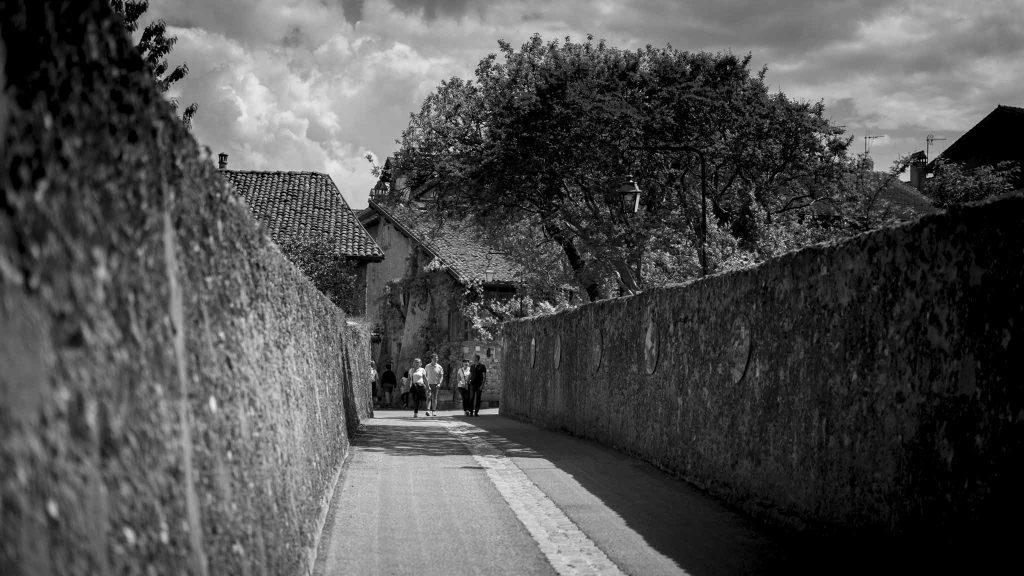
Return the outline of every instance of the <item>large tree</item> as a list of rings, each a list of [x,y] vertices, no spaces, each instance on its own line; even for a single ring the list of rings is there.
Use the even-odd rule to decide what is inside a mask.
[[[395,158],[395,168],[415,192],[428,191],[440,212],[470,216],[498,236],[552,243],[592,301],[611,278],[629,292],[656,283],[679,281],[726,266],[736,254],[753,251],[775,214],[812,207],[820,192],[816,185],[842,164],[849,143],[824,119],[822,105],[796,102],[767,90],[763,71],[751,72],[749,56],[685,52],[668,47],[627,51],[607,46],[604,42],[545,42],[537,35],[519,49],[499,41],[501,59],[494,53],[480,62],[473,82],[455,78],[442,82],[412,117]],[[619,190],[626,174],[632,174],[643,190],[643,209],[635,215],[622,210]],[[702,261],[700,246],[706,246],[707,259]]]
[[[146,25],[136,43],[136,48],[148,67],[160,92],[165,94],[172,85],[185,77],[189,70],[186,62],[171,69],[167,58],[178,38],[167,34],[166,23],[162,20],[155,20]],[[135,33],[139,27],[139,21],[149,8],[149,0],[110,0],[114,11],[122,16],[126,31],[134,38]],[[183,110],[181,119],[186,127],[191,128],[192,120],[198,109],[198,104],[192,103]],[[177,100],[171,98],[170,102],[175,111],[178,106]]]

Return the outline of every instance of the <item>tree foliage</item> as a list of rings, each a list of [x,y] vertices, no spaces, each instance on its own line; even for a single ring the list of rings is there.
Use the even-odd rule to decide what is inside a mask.
[[[144,27],[136,43],[136,48],[151,72],[157,87],[161,93],[166,93],[172,85],[185,77],[189,70],[186,62],[171,69],[166,59],[177,41],[177,37],[167,35],[166,23],[162,20],[151,21]],[[110,0],[113,10],[122,16],[125,29],[134,38],[139,26],[139,21],[149,8],[149,0]],[[186,127],[191,128],[192,120],[198,109],[198,104],[192,103],[183,110],[181,120]],[[174,98],[169,101],[176,110],[179,104]]]
[[[351,314],[361,309],[361,300],[365,293],[359,290],[359,277],[356,265],[340,254],[336,248],[321,240],[302,239],[281,247],[284,253],[313,283],[321,291],[336,305]]]
[[[968,169],[957,163],[947,162],[940,158],[934,163],[932,176],[923,182],[922,192],[931,198],[938,207],[945,208],[970,202],[979,201],[1013,191],[1014,187],[1013,183],[1021,169],[1014,163],[1004,161],[994,166],[988,165],[979,166],[973,169]]]
[[[415,193],[427,192],[439,212],[468,216],[495,235],[528,246],[558,249],[530,253],[532,268],[568,269],[572,279],[594,300],[613,282],[625,291],[692,278],[701,273],[700,246],[706,246],[708,272],[755,260],[774,222],[784,215],[812,210],[845,162],[849,141],[823,117],[823,105],[798,102],[767,90],[763,71],[750,71],[750,56],[685,52],[668,47],[625,51],[597,42],[545,42],[536,35],[518,50],[505,42],[478,65],[473,82],[455,78],[442,82],[411,118],[394,165]],[[643,208],[637,215],[623,212],[619,190],[625,175],[632,174],[643,190]],[[395,201],[409,190],[394,188]]]

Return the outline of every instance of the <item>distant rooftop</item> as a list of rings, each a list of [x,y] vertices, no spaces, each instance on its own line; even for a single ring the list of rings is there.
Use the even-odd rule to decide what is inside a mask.
[[[970,169],[982,166],[994,166],[1006,161],[1015,162],[1023,169],[1012,182],[1016,188],[1024,188],[1024,147],[1019,140],[1024,129],[1024,108],[1012,106],[998,105],[997,107],[943,151],[938,157],[948,161],[959,163]]]
[[[381,249],[361,224],[330,177],[325,174],[310,172],[234,171],[236,170],[220,170],[240,196],[244,197],[256,218],[266,226],[273,240],[281,246],[286,246],[302,239],[323,241],[328,245],[337,247],[338,254],[357,259],[380,260],[384,257]]]
[[[932,201],[908,184],[895,179],[879,193],[879,198],[897,209],[910,212],[914,215],[923,215],[941,211],[933,205]]]
[[[1024,149],[1019,145],[1019,138],[1024,126],[1024,108],[1004,105],[998,105],[996,108],[960,137],[941,153],[938,157],[957,162],[977,162],[981,160],[996,160],[1019,159]]]
[[[490,284],[516,284],[521,277],[520,271],[504,254],[496,251],[471,227],[461,222],[449,220],[433,225],[434,221],[411,218],[405,213],[397,215],[370,199],[368,208],[360,213],[360,219],[367,223],[379,216],[391,222],[403,233],[428,251],[461,282],[484,281],[485,270],[492,270],[494,277]],[[417,209],[409,207],[409,211]]]

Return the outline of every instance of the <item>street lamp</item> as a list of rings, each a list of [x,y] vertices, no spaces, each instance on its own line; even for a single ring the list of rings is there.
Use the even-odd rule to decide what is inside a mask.
[[[638,212],[639,208],[641,191],[631,175],[628,175],[618,191],[621,198],[623,211],[627,214],[634,214]]]
[[[488,283],[493,282],[495,277],[495,273],[493,269],[488,268],[484,272],[484,281]]]

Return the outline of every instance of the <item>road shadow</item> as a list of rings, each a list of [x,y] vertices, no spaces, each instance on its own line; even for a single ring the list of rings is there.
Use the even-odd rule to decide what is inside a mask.
[[[641,461],[596,443],[498,416],[484,416],[467,420],[487,433],[486,439],[508,457],[521,460],[516,463],[536,482],[542,483],[552,466],[572,477],[583,488],[616,514],[653,549],[670,559],[688,573],[697,576],[737,574],[774,574],[791,573],[792,561],[787,547],[756,522],[692,486]],[[586,500],[565,493],[550,495],[583,529],[586,525],[598,535],[604,528],[594,513],[588,521]],[[529,459],[541,459],[547,462],[530,462]]]
[[[996,565],[988,559],[1001,556],[994,551],[1011,549],[997,543],[989,545],[962,543],[960,547],[943,547],[935,542],[888,539],[866,536],[856,530],[826,533],[768,525],[693,485],[640,460],[593,441],[498,416],[467,419],[488,434],[487,440],[512,458],[542,458],[572,477],[584,488],[621,517],[629,527],[643,537],[648,544],[694,576],[726,574],[908,574],[995,573]],[[521,467],[530,468],[530,461],[523,461]]]
[[[430,420],[423,419],[421,424],[410,420],[378,418],[370,425],[362,427],[351,439],[352,445],[368,452],[377,452],[395,456],[440,456],[465,455],[469,453],[460,441],[447,433],[446,429],[435,424],[429,424]]]

